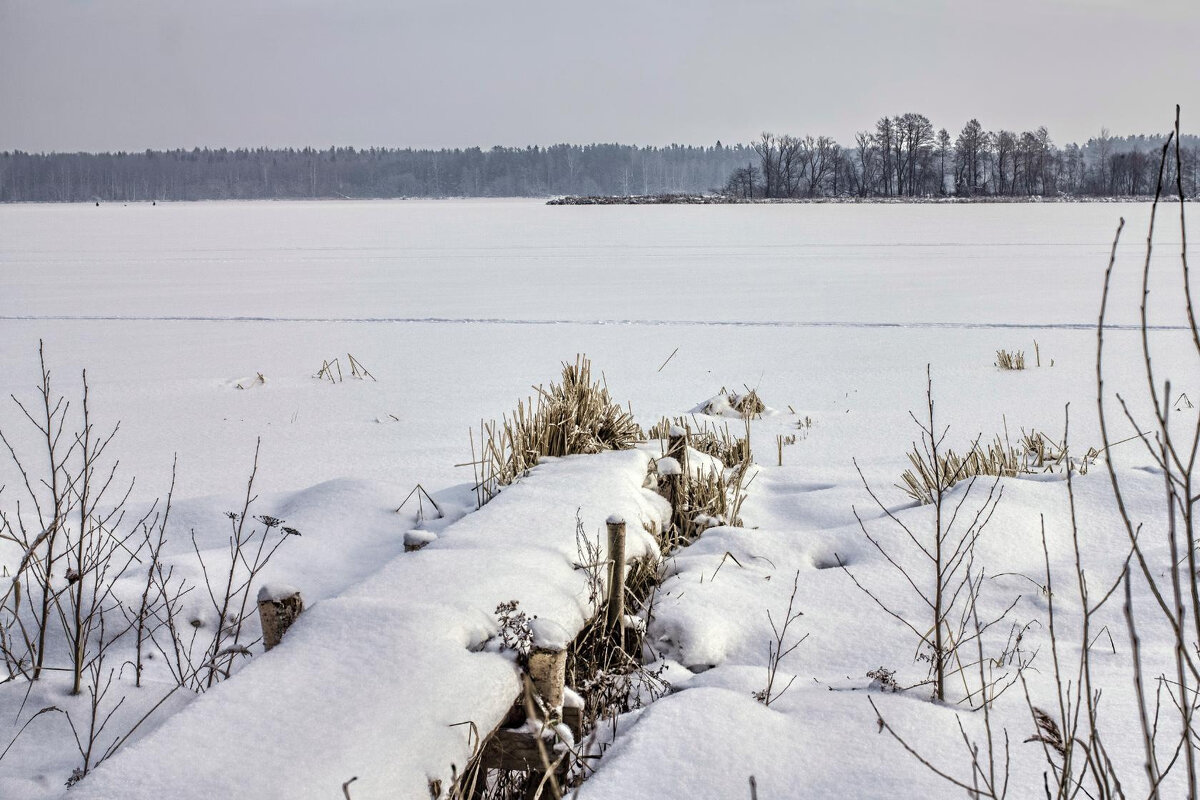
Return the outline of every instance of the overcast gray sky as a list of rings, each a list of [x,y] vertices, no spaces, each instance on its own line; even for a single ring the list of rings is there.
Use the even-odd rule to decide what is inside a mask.
[[[1045,123],[1056,142],[1088,139],[1104,125],[1116,134],[1166,129],[1176,102],[1184,104],[1185,128],[1200,128],[1200,3],[1195,0],[895,0],[690,0],[551,0],[0,0],[0,150],[102,150],[213,146],[481,146],[603,141],[649,144],[747,141],[759,131],[828,134],[846,143],[881,115],[917,111],[955,133],[972,116],[989,128],[1029,129]]]

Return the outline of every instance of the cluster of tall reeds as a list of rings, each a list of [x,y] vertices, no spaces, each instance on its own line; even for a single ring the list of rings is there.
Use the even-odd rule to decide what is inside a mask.
[[[977,438],[964,455],[948,448],[933,459],[927,448],[916,445],[907,455],[913,467],[902,474],[900,488],[921,504],[931,504],[937,491],[947,489],[960,481],[980,476],[995,477],[1014,477],[1023,474],[1066,470],[1067,450],[1064,442],[1059,442],[1034,429],[1024,434],[1015,447],[999,435],[986,445]],[[1089,466],[1099,455],[1095,448],[1090,450],[1073,464],[1074,470],[1085,475]]]
[[[1009,351],[1002,349],[997,351],[995,364],[998,368],[1008,371],[1023,370],[1026,368],[1024,351]]]
[[[516,410],[499,421],[480,422],[478,452],[473,431],[471,436],[472,464],[475,471],[476,504],[481,507],[493,498],[503,486],[511,484],[537,464],[540,458],[597,453],[606,450],[629,449],[646,437],[630,411],[613,401],[603,380],[593,382],[590,359],[580,354],[574,363],[564,362],[561,382],[550,384],[549,388],[534,387],[535,397],[518,402]]]
[[[749,439],[745,436],[739,436],[731,430],[728,423],[720,426],[701,419],[694,415],[671,418],[664,417],[649,430],[648,435],[650,439],[667,439],[672,427],[684,428],[688,433],[688,443],[691,448],[718,459],[726,465],[738,464],[745,460],[749,453]]]

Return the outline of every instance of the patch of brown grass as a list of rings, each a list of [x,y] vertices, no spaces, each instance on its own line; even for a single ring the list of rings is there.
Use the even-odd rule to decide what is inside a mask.
[[[478,454],[473,433],[471,438],[472,458],[471,465],[475,467],[477,502],[481,506],[493,497],[501,486],[510,484],[526,473],[544,456],[557,457],[631,448],[646,437],[629,410],[613,401],[603,380],[593,382],[590,359],[580,354],[574,363],[564,362],[561,382],[550,384],[549,388],[534,387],[535,397],[518,402],[516,410],[499,421],[481,422]]]

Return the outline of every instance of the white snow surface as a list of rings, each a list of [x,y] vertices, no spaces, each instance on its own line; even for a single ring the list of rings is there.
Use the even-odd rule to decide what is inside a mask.
[[[657,460],[657,471],[658,475],[664,477],[682,475],[682,468],[678,460],[672,457],[663,457]]]
[[[499,724],[520,692],[519,673],[511,657],[478,649],[496,631],[492,614],[498,604],[515,599],[526,613],[537,616],[538,629],[565,645],[588,617],[586,579],[575,568],[575,512],[592,528],[614,509],[638,523],[659,524],[670,511],[663,499],[641,488],[649,457],[638,450],[564,459],[538,466],[528,478],[506,490],[479,511],[465,517],[424,550],[398,556],[365,581],[306,610],[278,647],[254,660],[231,681],[202,696],[151,735],[101,767],[69,794],[81,798],[207,798],[223,796],[318,798],[336,794],[342,782],[355,775],[354,798],[420,796],[430,778],[449,781],[452,763],[463,767],[469,756],[468,727],[453,724],[472,720],[484,734]],[[627,543],[630,559],[645,555],[654,544],[639,524]],[[196,758],[219,741],[221,758]]]
[[[850,323],[858,325],[1092,324],[1098,304],[1101,273],[1120,215],[1129,222],[1121,256],[1136,265],[1149,204],[808,205],[548,207],[536,200],[333,202],[220,202],[143,204],[11,205],[0,208],[0,262],[6,265],[0,315],[284,319],[450,319],[763,323]],[[1165,210],[1160,243],[1168,248],[1179,239]],[[1135,322],[1137,309],[1116,309],[1116,322]],[[1137,278],[1124,276],[1119,286],[1134,289]]]
[[[574,565],[576,508],[593,536],[611,513],[627,519],[630,559],[651,547],[641,523],[663,518],[665,504],[642,487],[652,449],[548,461],[475,513],[467,429],[504,413],[582,351],[644,426],[679,415],[720,387],[752,387],[779,414],[751,423],[758,470],[742,513],[746,529],[714,528],[671,560],[648,633],[674,692],[623,719],[581,798],[745,797],[753,774],[761,797],[870,797],[961,796],[876,730],[865,672],[885,666],[906,686],[924,677],[909,638],[836,568],[841,558],[861,580],[913,610],[853,521],[856,507],[872,531],[887,533],[851,459],[890,509],[918,529],[929,516],[892,485],[907,466],[930,364],[938,415],[952,447],[1031,427],[1058,436],[1070,402],[1072,450],[1096,445],[1094,318],[1116,217],[1128,219],[1110,306],[1117,326],[1136,323],[1146,206],[1125,204],[648,207],[570,208],[527,202],[394,202],[0,206],[0,395],[28,399],[37,380],[36,343],[43,338],[58,389],[73,395],[86,366],[97,424],[122,426],[112,446],[140,507],[166,492],[173,453],[180,466],[166,558],[194,578],[189,532],[211,558],[226,548],[227,510],[239,507],[256,436],[262,438],[256,507],[303,532],[281,548],[262,580],[299,587],[308,608],[282,644],[195,700],[176,692],[122,751],[67,793],[70,798],[335,797],[352,775],[352,797],[426,797],[426,782],[466,763],[468,719],[485,730],[505,713],[519,685],[512,659],[480,645],[495,631],[494,607],[507,600],[572,634],[584,620],[588,587]],[[1004,480],[1004,499],[978,549],[991,575],[987,604],[1014,599],[1018,619],[1042,619],[1040,521],[1044,514],[1056,582],[1070,582],[1065,483],[1053,478]],[[0,798],[55,798],[79,759],[64,720],[53,714],[35,720],[0,764]],[[964,760],[953,708],[934,705],[917,691],[871,695],[889,721],[934,762],[961,776]],[[1096,583],[1108,580],[1124,556],[1106,473],[1100,465],[1074,486]],[[1115,759],[1139,775],[1119,605],[1112,608],[1116,655],[1098,658]],[[801,646],[780,667],[798,680],[768,709],[750,696],[764,686],[770,611],[779,618],[798,571]],[[1012,798],[1041,797],[1041,760],[1019,686],[997,703],[996,721],[1013,740]],[[52,675],[24,699],[24,685],[0,685],[1,746],[35,710],[54,704],[80,715],[86,698],[67,697],[65,679]],[[1137,331],[1120,326],[1106,334],[1108,383],[1147,416]],[[1135,441],[1113,448],[1136,517],[1154,524],[1161,477]],[[1151,333],[1155,364],[1180,393],[1200,402],[1200,369],[1188,356],[1189,335],[1176,327]],[[1151,322],[1178,327],[1177,234],[1160,217]],[[171,687],[153,662],[111,725],[124,732]],[[379,380],[316,381],[321,362],[350,353]],[[1,407],[0,426],[32,460],[36,443],[12,405]],[[1002,373],[993,364],[997,348],[1025,350],[1029,370]],[[420,482],[446,515],[409,506],[395,508]],[[19,475],[0,464],[0,504],[12,503]],[[1147,660],[1168,656],[1152,625],[1144,632]],[[430,532],[422,551],[403,553],[407,530]],[[1062,625],[1078,624],[1077,602],[1064,590]],[[1030,679],[1037,702],[1049,705],[1044,674]],[[776,466],[776,435],[797,435]],[[690,450],[689,469],[711,469],[711,458]],[[1114,440],[1134,433],[1113,408]],[[960,714],[969,734],[979,736],[979,715]],[[13,565],[14,549],[0,542],[0,564]]]
[[[663,676],[676,690],[648,707],[613,744],[578,794],[579,798],[748,796],[748,778],[754,775],[761,796],[890,798],[903,775],[903,796],[954,797],[962,795],[877,732],[874,713],[865,699],[872,681],[866,673],[882,666],[895,670],[902,687],[924,680],[925,666],[912,662],[913,638],[901,625],[887,618],[838,566],[840,558],[864,582],[909,619],[921,619],[923,609],[898,576],[851,524],[829,525],[828,520],[857,503],[870,529],[892,543],[899,534],[853,485],[836,487],[807,483],[805,469],[786,467],[761,473],[744,514],[755,529],[715,528],[670,560],[672,574],[657,598],[648,644],[669,667]],[[1057,625],[1074,633],[1079,624],[1078,601],[1071,591],[1073,569],[1065,480],[1003,480],[1004,498],[980,546],[979,560],[997,571],[981,601],[981,614],[992,615],[1017,598],[1014,621],[1045,620],[1046,599],[1029,577],[1045,583],[1039,524],[1044,513],[1056,585]],[[869,692],[884,716],[921,754],[957,778],[970,780],[969,761],[955,726],[956,708],[931,704],[927,687],[898,694]],[[1076,499],[1087,512],[1081,522],[1092,557],[1086,565],[1093,585],[1110,586],[1129,547],[1118,523],[1107,475],[1101,470],[1076,479]],[[1111,756],[1130,775],[1141,769],[1140,742],[1126,672],[1128,654],[1123,634],[1116,637],[1118,652],[1094,650],[1095,670],[1102,682]],[[1043,755],[1040,747],[1020,741],[1035,732],[1019,684],[998,700],[992,716],[996,732],[1008,730],[1013,764],[1009,797],[1040,798]],[[771,612],[777,625],[782,619],[798,572],[796,607],[801,613],[788,642],[808,636],[781,665],[776,690],[796,676],[793,686],[767,709],[751,696],[766,685]],[[1037,624],[1025,634],[1024,647],[1039,652],[1039,671],[1028,676],[1034,703],[1054,708],[1046,631]],[[1138,469],[1122,474],[1136,519],[1161,518],[1156,477]],[[928,529],[932,507],[893,508],[915,532]],[[983,744],[982,714],[959,712],[968,733]],[[1121,630],[1119,602],[1096,625]],[[998,653],[1010,631],[1006,625],[987,641]],[[903,562],[917,575],[925,565],[910,554]],[[1143,587],[1134,602],[1146,608],[1153,601]],[[1159,646],[1153,659],[1162,664],[1169,650]],[[1072,664],[1079,650],[1069,648],[1062,658]]]
[[[285,583],[264,583],[259,588],[257,594],[257,602],[261,604],[265,602],[278,602],[285,599],[300,593],[300,590],[295,587]]]

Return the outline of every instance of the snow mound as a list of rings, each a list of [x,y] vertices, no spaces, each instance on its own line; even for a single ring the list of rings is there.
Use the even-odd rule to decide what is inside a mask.
[[[758,418],[764,415],[774,415],[776,411],[766,406],[755,390],[748,389],[745,393],[732,392],[722,389],[722,391],[691,409],[689,413],[711,416],[742,419],[747,417]]]
[[[288,645],[257,656],[237,675],[202,695],[152,733],[118,753],[69,791],[72,800],[238,797],[305,799],[325,798],[355,774],[354,799],[428,796],[432,778],[449,785],[452,764],[465,765],[472,754],[466,719],[486,733],[500,724],[521,690],[520,674],[509,655],[477,647],[494,631],[493,609],[516,598],[536,619],[538,637],[564,644],[584,626],[588,597],[586,578],[571,566],[576,555],[576,514],[592,529],[610,515],[631,521],[626,547],[629,560],[657,553],[657,545],[645,529],[668,521],[670,510],[664,499],[640,487],[651,456],[632,449],[544,463],[537,472],[439,533],[438,545],[395,557],[363,582],[304,611],[300,624],[289,631]],[[269,597],[283,590],[279,584],[267,587]]]

